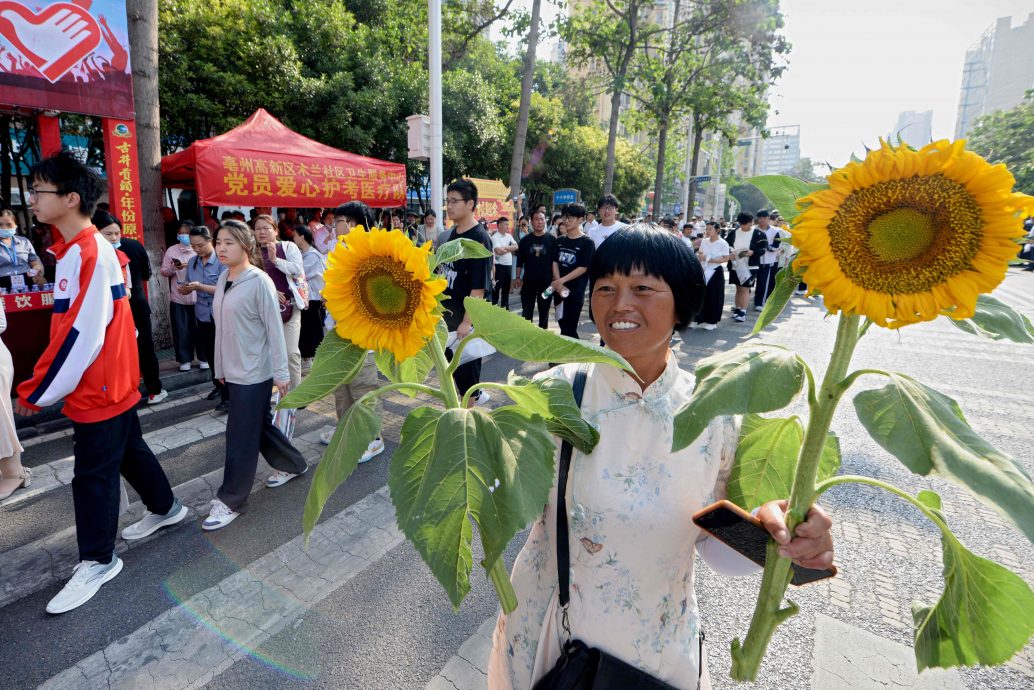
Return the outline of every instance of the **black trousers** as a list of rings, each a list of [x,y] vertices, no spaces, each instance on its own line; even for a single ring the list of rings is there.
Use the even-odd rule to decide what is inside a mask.
[[[562,316],[558,318],[561,334],[575,339],[579,339],[577,329],[583,307],[585,295],[584,287],[580,290],[572,290],[566,299],[561,300],[558,295],[554,295],[558,309],[562,304]]]
[[[154,341],[149,310],[133,308],[132,312],[137,333],[137,345],[139,365],[141,373],[148,395],[156,395],[163,389],[159,374],[159,366],[154,347]]]
[[[718,266],[706,286],[706,290],[702,307],[695,320],[698,323],[717,324],[721,319],[725,296],[725,280],[723,267]]]
[[[311,358],[315,356],[316,350],[323,340],[324,332],[325,309],[320,300],[310,300],[308,308],[302,311],[300,324],[299,347],[301,358]]]
[[[757,280],[755,289],[754,302],[756,306],[763,306],[774,289],[779,268],[778,264],[761,264],[758,269]]]
[[[170,316],[176,359],[181,364],[190,364],[194,358],[195,350],[199,358],[204,356],[201,346],[197,343],[194,310],[194,305],[185,305],[173,302],[170,305]]]
[[[480,382],[482,366],[482,358],[477,358],[461,365],[454,371],[453,376],[460,398],[470,389],[474,387]]]
[[[149,512],[164,515],[172,509],[174,498],[170,484],[157,459],[143,439],[137,412],[134,408],[112,418],[97,423],[73,423],[74,472],[72,486],[79,559],[108,563],[112,560],[118,524],[120,493],[119,478],[120,474],[139,495]]]
[[[508,265],[495,264],[495,280],[492,293],[492,305],[497,304],[505,309],[509,310],[509,303],[512,273],[512,267]]]
[[[195,319],[197,341],[200,348],[211,366],[211,379],[216,388],[220,390],[220,397],[222,402],[228,402],[229,396],[226,386],[215,377],[214,359],[215,335],[215,326],[214,321],[207,322]]]
[[[259,452],[274,469],[297,474],[303,473],[307,465],[303,456],[272,423],[271,396],[273,379],[261,383],[249,385],[226,382],[229,393],[229,408],[226,426],[226,455],[223,480],[216,497],[233,510],[239,511],[244,507],[251,492],[257,470]]]
[[[537,303],[539,313],[538,326],[544,329],[548,328],[548,321],[551,299],[543,299],[540,294],[550,285],[532,286],[524,284],[521,291],[522,315],[526,320],[532,321],[535,307]]]

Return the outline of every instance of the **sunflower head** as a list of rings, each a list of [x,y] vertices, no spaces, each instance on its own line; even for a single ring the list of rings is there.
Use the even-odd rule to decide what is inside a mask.
[[[446,280],[432,274],[429,267],[431,242],[418,248],[401,231],[372,228],[368,233],[356,228],[347,235],[347,242],[339,242],[329,256],[324,293],[328,310],[335,321],[338,334],[361,348],[376,350],[389,350],[399,362],[416,354],[434,332],[441,313],[437,297],[446,287]]]
[[[992,165],[976,154],[965,150],[963,141],[949,142],[945,139],[915,150],[881,141],[881,148],[869,152],[865,160],[851,163],[828,176],[829,188],[815,192],[800,201],[804,208],[793,229],[793,244],[800,249],[793,266],[798,270],[806,269],[805,279],[810,289],[821,291],[828,309],[864,315],[879,325],[894,328],[947,315],[956,318],[972,317],[979,294],[991,292],[1004,278],[1010,260],[1018,254],[1015,240],[1023,234],[1020,213],[1034,211],[1034,198],[1012,192],[1014,178],[1003,165]]]

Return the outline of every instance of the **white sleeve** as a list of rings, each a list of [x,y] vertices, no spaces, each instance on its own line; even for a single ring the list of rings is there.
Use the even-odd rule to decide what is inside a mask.
[[[302,256],[298,247],[292,242],[282,242],[278,243],[284,248],[286,258],[282,259],[278,257],[275,262],[276,267],[286,274],[292,276],[299,276],[304,272]]]

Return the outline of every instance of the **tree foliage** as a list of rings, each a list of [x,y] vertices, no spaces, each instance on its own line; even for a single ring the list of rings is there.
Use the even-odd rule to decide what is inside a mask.
[[[1028,91],[1025,100],[1010,110],[993,113],[980,118],[976,123],[968,141],[968,147],[993,163],[1004,163],[1016,179],[1016,190],[1029,195],[1034,194],[1034,90]]]

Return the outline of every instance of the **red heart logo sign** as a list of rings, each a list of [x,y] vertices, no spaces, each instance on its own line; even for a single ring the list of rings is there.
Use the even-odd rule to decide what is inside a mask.
[[[0,0],[0,34],[51,83],[55,83],[71,69],[98,47],[101,39],[100,27],[94,17],[81,7],[68,3],[56,3],[37,13],[20,3],[9,0]]]

